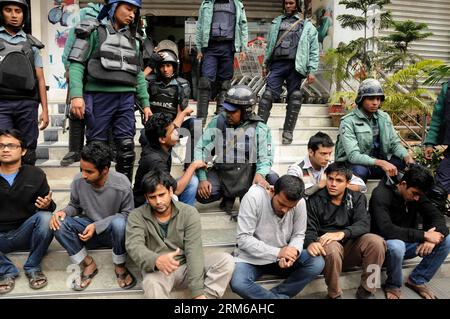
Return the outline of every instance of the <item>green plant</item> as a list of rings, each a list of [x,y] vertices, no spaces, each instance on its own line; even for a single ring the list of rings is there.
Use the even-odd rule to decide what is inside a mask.
[[[353,54],[353,52],[346,49],[344,43],[340,43],[338,47],[334,49],[330,49],[326,51],[322,59],[324,70],[323,75],[325,79],[332,82],[336,84],[336,90],[338,91],[342,90],[342,83],[352,77],[347,68],[348,61]]]
[[[443,64],[438,66],[437,66],[429,71],[429,77],[425,80],[424,84],[427,85],[435,85],[439,83],[442,79],[450,79],[450,65]]]
[[[422,59],[419,55],[409,52],[409,47],[412,42],[424,39],[434,34],[433,33],[427,32],[421,32],[429,27],[426,23],[417,23],[411,20],[410,20],[396,22],[392,20],[392,26],[394,27],[394,31],[389,35],[382,38],[383,44],[382,52],[384,53],[382,57],[384,66],[390,70],[397,69],[402,69],[408,61],[414,63]]]
[[[339,104],[343,107],[342,109],[345,113],[353,109],[355,105],[354,103],[356,96],[356,92],[350,91],[336,91],[330,96],[329,101],[329,105]]]
[[[431,160],[429,160],[425,159],[423,149],[421,146],[414,146],[413,148],[412,146],[413,157],[416,162],[421,165],[429,169],[434,173],[440,164],[441,160],[442,162],[444,150],[439,149],[435,148],[433,151],[432,155]]]

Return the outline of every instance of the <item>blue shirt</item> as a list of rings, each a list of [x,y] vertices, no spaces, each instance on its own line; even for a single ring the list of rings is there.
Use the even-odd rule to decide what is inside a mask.
[[[11,186],[12,186],[16,177],[18,173],[19,172],[16,172],[12,174],[0,174],[0,176],[4,178],[9,184]]]
[[[7,32],[4,26],[0,26],[0,39],[2,39],[8,42],[8,43],[15,44],[26,41],[27,39],[26,33],[22,30],[21,30],[13,36]],[[34,63],[35,67],[39,68],[43,68],[43,63],[41,53],[39,49],[35,47],[32,47],[32,48],[34,55]]]

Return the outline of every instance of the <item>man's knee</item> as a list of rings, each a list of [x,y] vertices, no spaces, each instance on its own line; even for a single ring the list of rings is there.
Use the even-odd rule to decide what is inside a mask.
[[[126,224],[126,218],[123,216],[116,216],[111,222],[111,226],[112,232],[119,235],[123,235],[125,234]]]
[[[447,255],[450,251],[450,237],[448,234],[444,239],[439,245],[438,247],[443,250],[446,250],[447,251]]]
[[[352,170],[354,174],[364,180],[367,180],[369,173],[369,169],[367,166],[359,165],[352,165]]]
[[[338,242],[337,241],[333,241],[324,246],[324,249],[326,253],[325,260],[327,262],[331,262],[340,260],[341,262],[343,259],[343,254],[344,250],[342,245]]]
[[[392,258],[403,260],[406,251],[406,247],[405,242],[404,242],[400,240],[395,239],[391,240],[387,240],[386,244],[387,246],[387,255]]]
[[[44,229],[48,228],[49,229],[50,225],[50,221],[52,217],[52,215],[50,212],[42,211],[37,211],[35,215],[36,220],[36,224],[39,228]]]
[[[196,192],[198,188],[199,182],[199,180],[197,176],[195,175],[193,175],[190,180],[186,187],[186,191],[187,190],[190,192]]]
[[[362,240],[364,240],[366,244],[365,246],[369,249],[376,251],[380,251],[379,252],[384,254],[386,251],[386,243],[384,239],[378,235],[370,233],[369,233],[362,235]]]

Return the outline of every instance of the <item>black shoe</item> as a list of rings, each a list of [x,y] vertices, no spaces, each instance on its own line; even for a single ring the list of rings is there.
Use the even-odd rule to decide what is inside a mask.
[[[356,298],[359,299],[376,299],[374,294],[366,290],[361,286],[360,285],[356,293]]]
[[[233,208],[235,200],[236,199],[227,198],[223,197],[222,202],[221,200],[220,206],[219,206],[221,210],[225,211],[226,213],[231,215]]]
[[[60,163],[61,166],[68,166],[74,163],[80,161],[81,155],[80,157],[80,153],[76,152],[68,152],[63,158]]]
[[[284,145],[288,145],[292,143],[293,137],[293,136],[292,132],[284,131],[283,130],[282,139],[282,144]]]

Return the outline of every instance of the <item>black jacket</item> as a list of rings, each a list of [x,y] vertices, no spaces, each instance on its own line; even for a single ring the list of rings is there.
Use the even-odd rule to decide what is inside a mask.
[[[320,236],[328,232],[334,232],[343,231],[345,234],[344,241],[350,239],[355,239],[370,231],[370,217],[367,211],[367,200],[364,194],[358,192],[354,192],[348,189],[345,191],[344,198],[340,206],[336,206],[331,203],[331,199],[326,188],[325,188],[312,195],[307,201],[307,211],[308,215],[307,228],[304,247],[306,248],[312,243],[317,241]]]
[[[143,148],[138,168],[136,173],[135,182],[133,189],[134,198],[135,206],[136,208],[140,206],[145,203],[144,195],[142,189],[142,181],[144,176],[150,171],[154,169],[159,169],[170,174],[172,163],[172,158],[170,152],[165,151],[159,147],[157,148],[152,146],[148,144]]]
[[[426,196],[422,196],[418,202],[406,202],[397,190],[396,186],[384,178],[380,182],[373,192],[370,200],[369,209],[372,220],[372,231],[387,239],[397,239],[411,243],[424,241],[424,231],[418,229],[419,223],[419,216],[422,216],[423,229],[426,230],[436,226],[436,231],[441,232],[444,236],[448,235],[449,231],[446,225],[445,219],[441,212],[431,204],[430,200]]]
[[[0,232],[5,232],[19,228],[25,221],[39,210],[35,205],[37,197],[44,197],[49,194],[50,189],[44,172],[38,167],[23,165],[19,170],[12,186],[2,177],[0,177]],[[53,212],[56,208],[56,204],[52,201],[51,206],[46,210]]]

